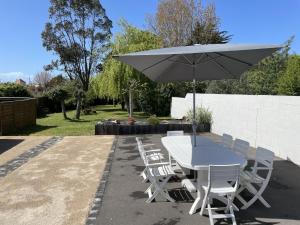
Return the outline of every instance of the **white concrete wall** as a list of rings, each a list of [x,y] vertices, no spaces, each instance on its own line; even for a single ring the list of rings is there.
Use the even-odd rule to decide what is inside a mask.
[[[290,96],[236,95],[199,94],[196,94],[196,106],[202,105],[209,108],[213,113],[213,117],[212,132],[221,135],[226,132],[235,138],[239,138],[248,141],[251,146],[255,147],[259,146],[267,148],[273,151],[279,157],[290,160],[299,165],[300,165],[300,97]],[[192,94],[187,94],[186,98],[172,98],[171,117],[181,119],[192,106]]]

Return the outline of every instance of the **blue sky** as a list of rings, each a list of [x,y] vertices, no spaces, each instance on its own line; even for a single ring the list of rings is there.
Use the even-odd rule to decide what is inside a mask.
[[[49,63],[55,57],[43,48],[40,35],[48,18],[48,14],[49,0],[10,0],[8,1],[1,1],[0,14],[0,81],[13,81],[17,78],[21,78],[28,81],[29,77],[32,79],[37,72],[43,70],[43,66]],[[292,52],[300,53],[300,0],[215,0],[217,14],[221,20],[221,29],[229,31],[233,36],[232,43],[261,43],[280,44],[284,42],[292,35],[296,35],[292,48]],[[124,18],[132,24],[141,28],[146,28],[145,15],[155,13],[158,2],[158,0],[100,0],[114,24],[113,33],[119,32],[118,22],[120,18]],[[208,2],[204,0],[204,4]]]

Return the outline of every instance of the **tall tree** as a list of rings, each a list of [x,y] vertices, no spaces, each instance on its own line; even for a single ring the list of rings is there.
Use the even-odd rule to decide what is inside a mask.
[[[191,37],[188,44],[190,45],[197,44],[222,44],[226,43],[230,41],[232,35],[229,35],[227,31],[221,31],[219,30],[220,20],[217,16],[216,13],[215,5],[214,4],[210,4],[205,8],[201,7],[201,5],[198,6],[198,16],[196,19],[196,21],[192,31]]]
[[[114,42],[111,47],[112,47],[112,51],[110,56],[108,57],[103,66],[103,72],[98,75],[96,79],[99,80],[95,84],[94,88],[98,89],[97,93],[98,92],[101,97],[106,97],[117,100],[118,99],[122,102],[124,102],[129,105],[128,91],[124,92],[130,85],[131,80],[135,80],[142,84],[146,82],[151,82],[145,76],[131,67],[124,64],[112,58],[111,55],[123,54],[132,52],[145,50],[162,47],[161,42],[159,38],[150,32],[141,30],[128,24],[125,20],[121,20],[120,25],[122,29],[122,33],[117,34]]]
[[[108,47],[109,41],[111,34],[112,22],[106,15],[105,9],[102,6],[98,0],[51,0],[51,5],[49,9],[49,22],[46,23],[44,31],[42,33],[43,46],[49,51],[53,51],[57,55],[59,59],[47,66],[47,69],[59,69],[65,72],[71,80],[78,80],[80,90],[87,92],[89,88],[91,76],[96,73]],[[82,99],[82,95],[77,94],[76,118],[79,119]]]
[[[58,86],[52,89],[52,90],[48,92],[48,96],[55,101],[58,101],[60,103],[62,112],[64,119],[68,119],[66,112],[65,105],[65,101],[68,97],[68,93],[66,89],[65,91],[65,88],[61,86]]]
[[[34,82],[40,86],[43,90],[45,90],[49,87],[49,83],[52,78],[51,72],[50,74],[48,71],[43,71],[38,73],[37,73],[34,78]]]
[[[158,5],[156,15],[148,17],[148,22],[151,30],[161,38],[165,47],[174,46],[178,46],[185,45],[190,38],[193,29],[194,15],[195,9],[194,0],[160,0]]]
[[[213,3],[209,3],[206,7],[203,6],[201,0],[160,0],[156,14],[148,17],[148,23],[151,31],[160,36],[164,43],[164,47],[179,46],[195,44],[224,43],[228,42],[232,37],[225,31],[219,31],[220,20],[216,15],[215,10],[215,6]]]

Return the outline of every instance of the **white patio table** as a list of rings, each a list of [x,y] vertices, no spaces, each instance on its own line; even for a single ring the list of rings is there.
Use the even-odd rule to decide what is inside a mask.
[[[209,165],[217,165],[236,164],[240,164],[242,169],[246,166],[247,160],[240,156],[235,153],[229,149],[205,137],[197,136],[197,146],[193,146],[193,138],[190,136],[169,136],[161,138],[161,140],[163,145],[169,153],[182,167],[197,171],[197,196],[189,212],[190,215],[194,214],[197,209],[202,202],[204,193],[201,187],[201,184],[207,183],[208,175],[208,171]]]

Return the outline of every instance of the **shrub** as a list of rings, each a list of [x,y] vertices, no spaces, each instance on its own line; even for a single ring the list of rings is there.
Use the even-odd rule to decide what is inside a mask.
[[[208,109],[201,106],[196,108],[196,113],[195,118],[197,123],[200,124],[204,124],[208,123],[211,124],[212,122],[212,112]],[[189,110],[186,116],[187,118],[187,120],[192,121],[193,119],[193,109]]]
[[[147,122],[151,125],[158,125],[160,122],[159,118],[156,117],[156,115],[154,115],[150,116],[147,120]]]
[[[31,97],[30,93],[28,91],[25,86],[13,83],[1,83],[0,86],[0,97]]]

